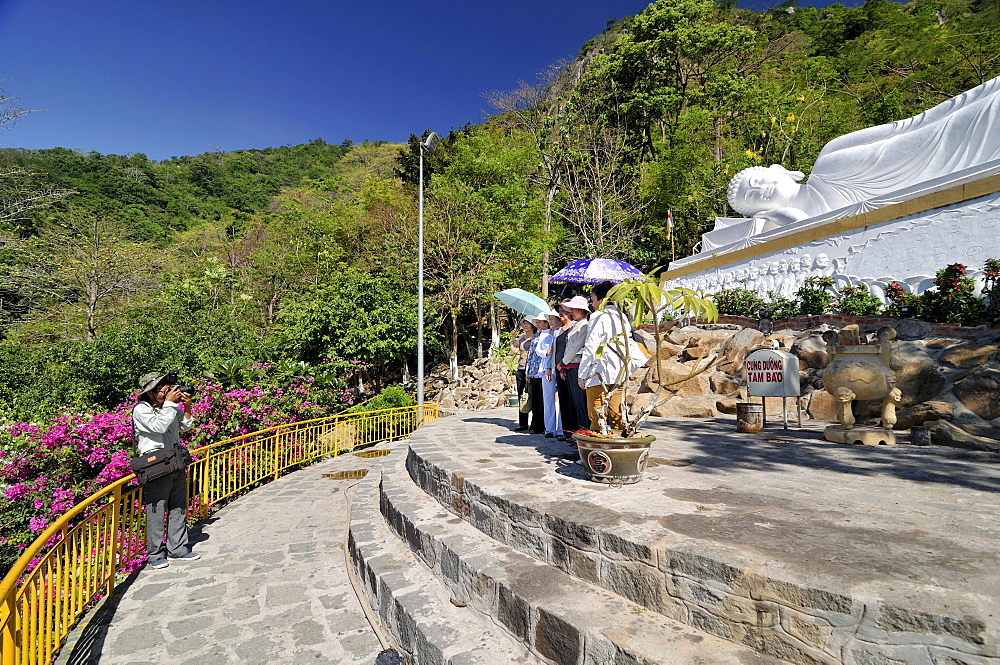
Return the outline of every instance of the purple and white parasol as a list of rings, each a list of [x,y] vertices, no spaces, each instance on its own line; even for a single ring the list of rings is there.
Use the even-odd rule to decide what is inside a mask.
[[[595,258],[593,259],[583,259],[572,262],[552,276],[549,281],[555,283],[597,284],[605,281],[617,283],[630,279],[643,279],[644,275],[641,271],[627,262],[610,259]]]

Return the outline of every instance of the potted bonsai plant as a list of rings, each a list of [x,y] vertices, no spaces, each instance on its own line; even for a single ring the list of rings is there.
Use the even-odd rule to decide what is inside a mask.
[[[589,479],[603,483],[629,484],[640,481],[654,436],[639,434],[654,409],[667,401],[677,391],[674,387],[710,368],[716,361],[702,356],[688,375],[673,381],[665,381],[659,349],[668,325],[664,321],[679,313],[688,318],[715,321],[719,315],[714,303],[687,289],[661,287],[650,276],[642,280],[628,280],[610,288],[600,308],[605,319],[593,341],[593,367],[586,377],[581,365],[581,379],[593,383],[593,378],[598,378],[602,397],[597,413],[596,428],[574,434],[581,459]],[[624,391],[632,374],[639,368],[655,364],[657,383],[652,400],[635,414],[625,407]],[[652,325],[655,348],[647,351],[638,341],[625,316],[630,311],[636,326],[649,321]],[[622,398],[620,424],[617,417],[609,418],[609,409],[618,395]],[[611,354],[607,362],[601,362],[606,354]]]

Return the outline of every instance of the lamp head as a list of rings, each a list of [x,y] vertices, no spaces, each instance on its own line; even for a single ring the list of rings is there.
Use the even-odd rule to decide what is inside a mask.
[[[421,142],[421,146],[430,154],[433,154],[437,147],[440,141],[440,137],[434,132],[430,132],[426,138]]]

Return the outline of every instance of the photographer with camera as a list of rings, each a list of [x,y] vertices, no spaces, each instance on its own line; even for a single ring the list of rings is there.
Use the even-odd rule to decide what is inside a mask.
[[[176,385],[177,371],[166,374],[151,372],[140,378],[140,394],[132,415],[135,443],[139,456],[146,455],[165,449],[174,449],[187,461],[190,457],[180,442],[180,434],[193,426],[191,411],[193,388]],[[186,522],[187,503],[186,488],[186,470],[182,469],[148,479],[142,487],[147,522],[146,527],[148,562],[150,567],[156,569],[168,567],[168,558],[190,561],[199,559],[200,555],[190,550]],[[163,543],[165,516],[167,520],[167,533],[166,548]],[[184,407],[183,413],[179,407],[181,403]]]

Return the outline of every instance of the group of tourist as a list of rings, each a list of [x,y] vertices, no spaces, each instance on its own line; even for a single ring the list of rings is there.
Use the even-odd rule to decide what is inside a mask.
[[[521,334],[512,338],[511,349],[519,358],[516,376],[516,387],[522,406],[516,431],[543,434],[546,438],[568,439],[572,433],[580,429],[599,430],[599,418],[607,418],[610,427],[622,427],[622,387],[605,396],[604,385],[613,381],[620,370],[621,360],[613,353],[600,354],[597,350],[629,325],[613,304],[604,302],[608,292],[615,284],[605,282],[594,286],[589,299],[578,295],[561,301],[556,308],[525,319],[521,323]]]

